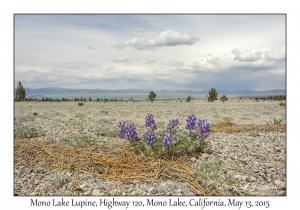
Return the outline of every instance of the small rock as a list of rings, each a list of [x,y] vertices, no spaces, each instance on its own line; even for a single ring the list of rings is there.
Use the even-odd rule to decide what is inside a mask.
[[[74,191],[77,191],[82,192],[84,190],[81,188],[75,188]]]
[[[93,190],[92,195],[95,196],[99,196],[101,194],[99,190]]]
[[[122,182],[119,180],[118,180],[114,183],[118,186],[122,185]]]
[[[239,175],[235,175],[234,178],[237,180],[242,180],[243,176]]]
[[[82,184],[79,186],[81,189],[85,188],[86,184],[84,184],[86,183]]]
[[[279,188],[284,190],[286,188],[284,182],[283,182],[279,180],[274,180],[274,184],[279,187]]]
[[[257,180],[255,177],[251,176],[250,179],[251,182],[256,182]]]
[[[274,151],[280,152],[282,150],[278,147],[273,148],[276,150]]]
[[[35,191],[31,193],[30,192],[29,196],[34,196],[38,195],[38,192]]]
[[[182,188],[181,190],[180,188],[175,191],[177,193],[181,193],[182,192]]]
[[[203,160],[208,159],[209,155],[205,153],[203,154],[202,155]]]
[[[190,160],[190,161],[195,162],[198,160],[194,157],[193,156]]]

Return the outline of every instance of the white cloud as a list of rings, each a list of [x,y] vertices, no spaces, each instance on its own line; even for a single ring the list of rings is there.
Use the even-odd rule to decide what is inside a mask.
[[[114,45],[111,46],[120,49],[122,49],[127,47],[140,50],[150,50],[161,47],[168,46],[190,45],[192,45],[198,41],[199,41],[199,37],[194,37],[186,34],[182,34],[178,31],[177,33],[172,30],[168,30],[160,33],[158,37],[151,39],[140,38],[136,37],[130,40],[126,40],[125,42]]]
[[[130,59],[126,57],[121,57],[123,58],[118,58],[113,61],[117,63],[127,62],[132,61]]]
[[[279,49],[273,50],[267,50],[265,53],[265,57],[266,59],[275,60],[280,60],[285,59],[286,56],[285,49],[283,48]]]
[[[245,61],[256,61],[261,59],[262,57],[262,52],[258,51],[254,52],[252,52],[249,50],[240,51],[239,49],[234,49],[232,52],[235,56],[234,60]]]

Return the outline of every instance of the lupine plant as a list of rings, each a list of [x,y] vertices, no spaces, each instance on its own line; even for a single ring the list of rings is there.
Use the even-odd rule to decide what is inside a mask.
[[[200,152],[205,148],[207,148],[207,143],[199,143],[201,142],[196,140],[199,138],[204,139],[209,133],[210,125],[206,119],[200,118],[197,125],[197,119],[194,114],[190,114],[187,119],[185,128],[190,131],[189,133],[185,131],[178,128],[179,122],[178,118],[174,118],[170,119],[166,127],[166,129],[157,131],[157,127],[154,118],[154,114],[148,114],[145,119],[145,124],[146,130],[145,134],[140,137],[138,137],[133,123],[125,123],[122,121],[119,122],[118,127],[120,128],[119,133],[121,138],[123,138],[134,141],[129,141],[130,145],[134,152],[138,154],[159,156],[164,155],[171,157],[175,155],[185,154],[197,151]],[[194,132],[191,131],[197,129],[198,135]]]
[[[100,113],[108,114],[109,113],[105,110],[101,110]]]

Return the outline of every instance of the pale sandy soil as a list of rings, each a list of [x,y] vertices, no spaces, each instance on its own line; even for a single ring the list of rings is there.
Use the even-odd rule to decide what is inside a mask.
[[[167,124],[170,118],[179,118],[179,129],[184,129],[187,116],[191,113],[195,114],[197,118],[205,118],[212,124],[223,121],[239,124],[265,124],[270,121],[283,119],[284,124],[286,117],[286,107],[279,106],[279,101],[263,101],[257,102],[247,99],[242,100],[229,98],[227,102],[223,103],[219,101],[209,102],[203,99],[199,100],[192,100],[190,103],[178,100],[158,101],[152,103],[148,101],[128,102],[87,102],[82,106],[78,106],[76,102],[22,102],[16,103],[14,108],[15,128],[19,126],[33,126],[42,130],[45,135],[39,138],[57,141],[72,134],[88,134],[97,138],[99,143],[121,141],[118,137],[112,138],[104,136],[100,137],[91,132],[90,128],[103,120],[114,128],[120,120],[134,122],[137,126],[138,135],[144,133],[145,116],[152,112],[159,129],[163,129]],[[239,188],[249,184],[259,186],[269,186],[269,188],[259,189],[254,187],[250,190],[253,195],[279,195],[285,190],[286,174],[285,168],[286,152],[286,133],[265,133],[261,132],[255,133],[247,133],[236,134],[214,133],[209,136],[208,140],[214,150],[214,154],[205,154],[202,159],[197,160],[194,164],[200,164],[205,159],[213,161],[217,159],[221,160],[229,167],[238,167],[249,173],[245,175],[235,171],[231,171],[234,178],[240,181]],[[31,177],[30,172],[26,175],[26,170],[18,168],[15,172],[15,181],[14,186],[16,195],[72,195],[76,194],[85,195],[193,195],[193,192],[189,191],[184,183],[180,183],[182,191],[169,191],[159,191],[162,186],[176,184],[177,181],[166,182],[161,180],[151,184],[142,183],[140,190],[135,190],[134,186],[139,184],[115,186],[113,182],[101,180],[102,187],[97,186],[91,187],[92,181],[84,177],[78,185],[85,189],[81,192],[73,192],[68,183],[56,192],[43,191],[44,187],[38,182],[35,188],[26,190],[26,177]],[[99,112],[102,110],[108,111],[107,115]],[[271,186],[276,186],[276,190],[270,190]],[[44,177],[43,184],[47,183]],[[38,115],[33,115],[34,111]]]

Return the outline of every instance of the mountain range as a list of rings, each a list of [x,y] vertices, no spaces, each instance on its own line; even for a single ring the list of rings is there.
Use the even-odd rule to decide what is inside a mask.
[[[149,94],[150,90],[140,89],[118,89],[114,90],[100,89],[72,89],[55,87],[51,88],[41,88],[35,89],[27,88],[25,89],[26,93],[27,96],[46,95],[68,95],[72,94],[81,95],[79,94],[85,95],[89,94],[93,95],[100,94]],[[217,90],[218,94],[239,95],[284,95],[286,94],[286,90],[274,89],[272,90],[259,91],[251,90]],[[208,94],[208,91],[203,91],[181,90],[155,90],[154,92],[157,94],[175,94],[197,94],[204,95]]]

